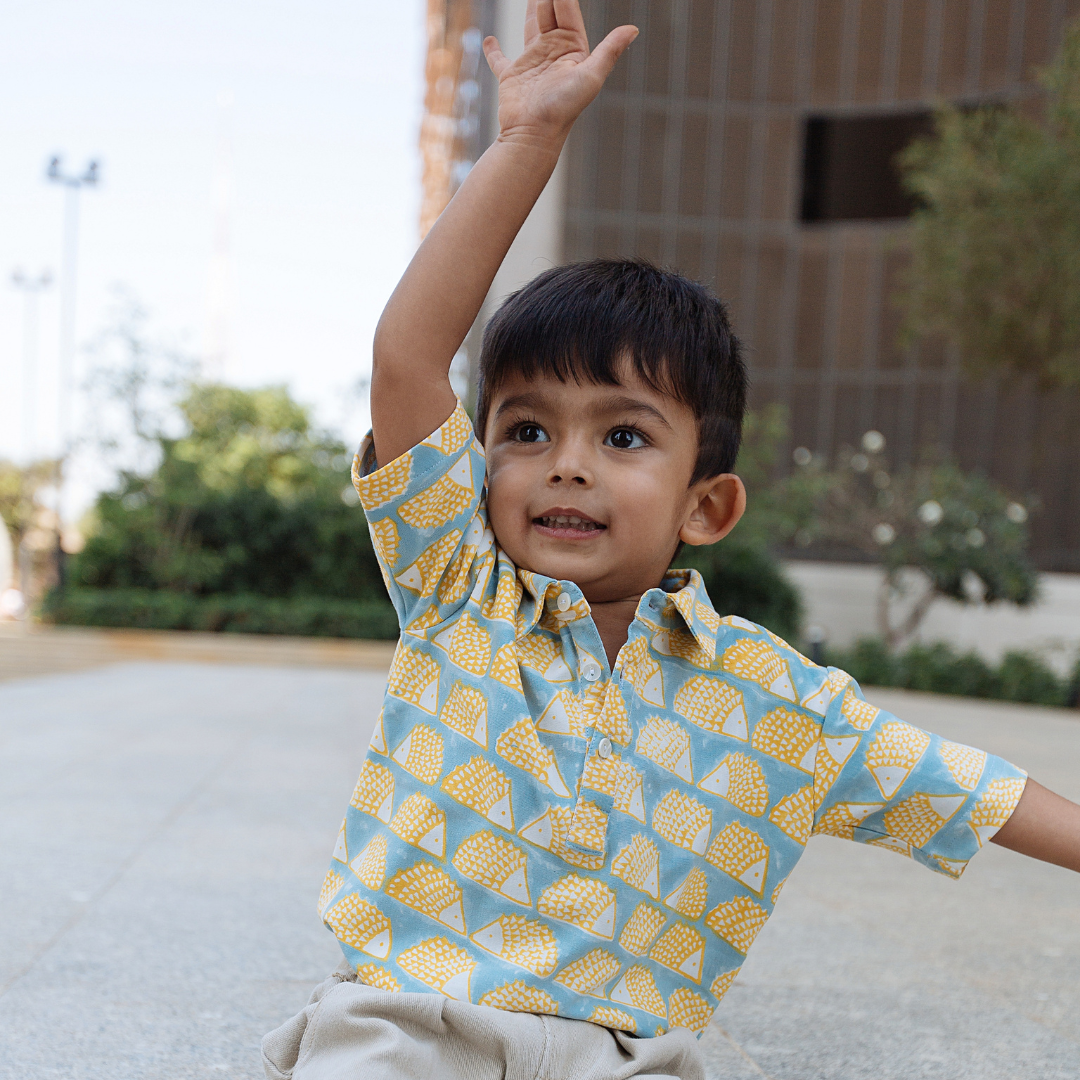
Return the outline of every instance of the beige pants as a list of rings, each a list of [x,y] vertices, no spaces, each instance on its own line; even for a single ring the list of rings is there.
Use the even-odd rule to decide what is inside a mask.
[[[433,993],[388,993],[358,982],[346,963],[315,989],[306,1009],[262,1039],[263,1065],[270,1080],[622,1080],[705,1080],[695,1036],[680,1028],[656,1038],[638,1038],[584,1021],[524,1013],[513,1013],[461,1002]]]

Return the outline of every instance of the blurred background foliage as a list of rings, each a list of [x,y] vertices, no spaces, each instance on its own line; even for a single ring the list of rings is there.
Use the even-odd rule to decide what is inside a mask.
[[[1044,386],[1080,383],[1080,23],[1066,31],[1061,52],[1040,78],[1047,91],[1046,116],[1039,116],[1026,101],[973,108],[943,107],[937,113],[935,135],[912,144],[900,157],[906,184],[921,204],[912,216],[912,261],[901,299],[909,336],[945,334],[969,371],[977,375],[996,373],[1033,374]]]

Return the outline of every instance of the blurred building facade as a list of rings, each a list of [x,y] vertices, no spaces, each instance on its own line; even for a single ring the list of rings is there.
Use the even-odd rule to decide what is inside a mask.
[[[1040,502],[1033,520],[1033,553],[1041,569],[1080,572],[1080,393],[1042,390],[1025,380],[971,383],[942,343],[902,347],[894,293],[905,266],[908,204],[891,161],[914,135],[929,130],[934,103],[1039,102],[1036,70],[1053,58],[1067,21],[1080,14],[1080,0],[582,0],[592,42],[618,24],[634,22],[643,32],[571,135],[558,173],[495,284],[493,303],[549,265],[601,256],[642,256],[710,284],[729,304],[751,362],[754,405],[781,401],[791,412],[791,450],[802,445],[829,458],[873,428],[884,433],[893,464],[908,464],[930,449]],[[475,23],[497,31],[508,55],[519,50],[525,0],[474,0]],[[487,78],[481,108],[482,143],[495,135],[493,79]]]

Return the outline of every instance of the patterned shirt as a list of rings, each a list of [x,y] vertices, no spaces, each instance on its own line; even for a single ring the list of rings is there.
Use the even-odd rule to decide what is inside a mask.
[[[431,992],[508,1010],[555,1013],[649,1036],[680,1025],[700,1033],[731,983],[811,835],[821,832],[894,851],[953,877],[1008,818],[1023,791],[1026,774],[1000,759],[922,731],[869,704],[847,673],[816,666],[763,626],[715,612],[697,572],[675,571],[643,596],[613,670],[580,588],[515,567],[487,525],[484,452],[461,405],[444,424],[410,452],[374,472],[354,467],[354,478],[402,630],[376,730],[342,826],[318,906],[361,980],[383,989]]]

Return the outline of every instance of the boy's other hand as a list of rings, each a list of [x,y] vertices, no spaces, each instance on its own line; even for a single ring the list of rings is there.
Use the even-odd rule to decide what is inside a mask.
[[[502,52],[496,38],[488,37],[482,45],[490,67],[499,81],[499,111],[500,139],[537,139],[561,142],[578,116],[595,97],[617,61],[638,34],[637,28],[628,24],[613,29],[591,53],[578,0],[528,0],[523,53],[512,62]]]

